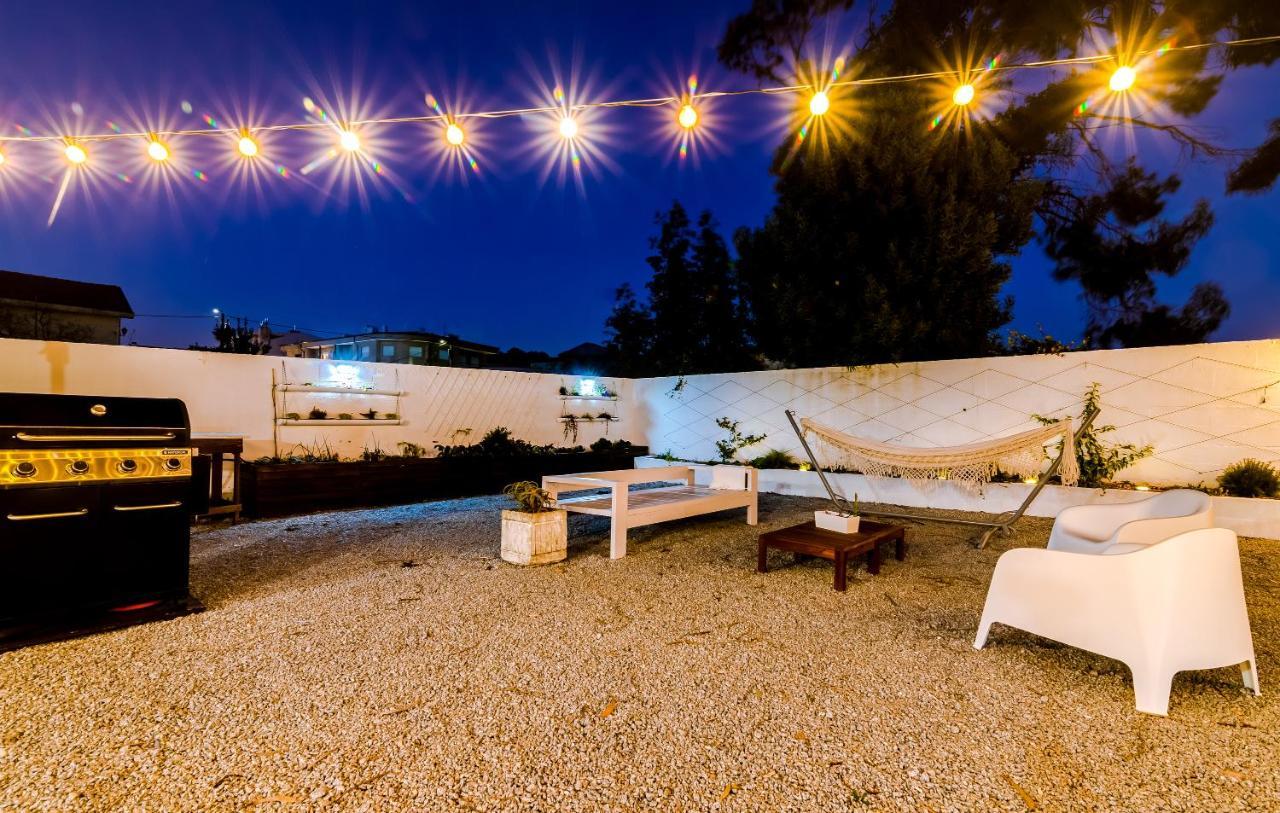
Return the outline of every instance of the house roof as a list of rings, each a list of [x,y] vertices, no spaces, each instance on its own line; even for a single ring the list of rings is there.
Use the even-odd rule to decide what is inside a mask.
[[[497,347],[465,340],[453,335],[444,335],[420,331],[392,331],[388,332],[374,332],[300,342],[302,347],[315,347],[364,340],[378,339],[385,340],[419,341],[435,343],[442,342],[450,346],[486,354],[495,354],[500,351]]]
[[[115,285],[93,283],[0,270],[0,300],[28,304],[38,304],[61,309],[80,310],[132,318],[134,313],[122,289]]]

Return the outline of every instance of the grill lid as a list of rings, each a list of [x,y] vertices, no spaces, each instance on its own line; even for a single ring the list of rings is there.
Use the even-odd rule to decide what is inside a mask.
[[[106,445],[181,447],[189,444],[189,422],[184,402],[177,399],[38,394],[34,393],[0,393],[0,448],[17,449],[95,447]]]

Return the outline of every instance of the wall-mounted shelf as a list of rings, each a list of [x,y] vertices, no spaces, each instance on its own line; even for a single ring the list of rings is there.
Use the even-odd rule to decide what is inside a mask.
[[[404,393],[397,390],[370,389],[350,387],[290,384],[277,386],[277,390],[281,392],[301,392],[324,393],[355,395],[385,396],[398,397]]]
[[[618,396],[590,396],[568,395],[566,396],[560,396],[562,401],[576,400],[589,401],[610,401],[614,402],[618,401]]]
[[[400,425],[405,422],[401,419],[300,419],[276,418],[276,424],[287,426],[315,426],[319,425],[342,426],[367,425]]]
[[[605,418],[594,417],[588,418],[572,416],[560,416],[558,420],[562,422],[567,422],[570,418],[574,419],[576,423],[607,422],[617,422],[622,419],[616,416]]]

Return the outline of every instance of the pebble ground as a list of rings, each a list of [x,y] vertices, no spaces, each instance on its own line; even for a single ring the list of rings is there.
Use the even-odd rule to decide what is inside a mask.
[[[817,502],[762,494],[761,526],[749,529],[736,512],[633,531],[627,559],[609,561],[606,520],[574,516],[569,559],[557,565],[523,569],[499,561],[499,498],[483,498],[256,522],[199,531],[193,542],[192,584],[209,611],[199,615],[0,655],[0,811],[914,811],[1133,810],[1225,811],[1280,810],[1280,543],[1242,539],[1242,558],[1263,696],[1246,695],[1233,669],[1181,674],[1176,680],[1168,719],[1135,712],[1129,671],[1121,664],[998,626],[986,650],[970,648],[989,578],[1001,549],[1044,544],[1050,523],[1033,519],[981,552],[954,525],[913,526],[907,562],[888,560],[877,578],[858,568],[843,595],[832,591],[830,564],[775,553],[770,574],[754,573],[756,533],[802,521]]]

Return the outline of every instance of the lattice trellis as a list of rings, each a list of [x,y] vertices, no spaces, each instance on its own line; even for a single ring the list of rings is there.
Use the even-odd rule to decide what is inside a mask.
[[[1271,340],[1005,358],[956,360],[866,367],[773,371],[687,377],[679,387],[675,378],[636,381],[636,396],[647,416],[647,442],[656,453],[668,450],[682,458],[714,459],[714,442],[725,434],[714,422],[722,416],[741,421],[743,432],[768,434],[766,440],[746,452],[754,455],[774,447],[801,454],[783,413],[788,408],[850,434],[917,446],[953,445],[1000,436],[1036,426],[1033,415],[1059,416],[1079,413],[1083,393],[1094,381],[1101,385],[1103,409],[1098,422],[1118,427],[1106,440],[1154,445],[1155,454],[1123,472],[1126,479],[1163,485],[1210,483],[1230,464],[1247,457],[1280,463],[1280,341]]]

